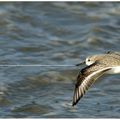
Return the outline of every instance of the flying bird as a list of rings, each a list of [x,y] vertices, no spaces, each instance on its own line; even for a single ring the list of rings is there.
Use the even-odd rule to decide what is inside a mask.
[[[80,71],[77,77],[77,80],[75,86],[73,98],[72,106],[76,105],[78,102],[83,96],[86,92],[97,79],[101,76],[105,74],[116,74],[120,73],[120,52],[112,52],[110,51],[104,54],[100,54],[87,57],[85,61],[81,62],[84,63],[87,65],[87,66],[81,70]],[[77,66],[81,65],[81,63],[79,64],[77,64]]]

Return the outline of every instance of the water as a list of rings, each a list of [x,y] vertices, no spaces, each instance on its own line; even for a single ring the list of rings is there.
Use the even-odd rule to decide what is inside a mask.
[[[75,80],[80,68],[78,67],[66,66],[69,65],[73,65],[83,60],[86,56],[105,52],[111,50],[119,51],[120,39],[120,2],[68,2],[33,2],[29,3],[15,2],[17,3],[9,2],[10,3],[5,2],[0,4],[0,65],[17,65],[15,64],[24,65],[34,64],[49,65],[66,65],[62,67],[58,66],[50,67],[52,66],[25,66],[20,67],[18,66],[0,67],[0,118],[72,118],[119,118],[120,116],[120,77],[119,75],[112,75],[102,78],[97,82],[92,87],[76,106],[74,109],[71,106]]]

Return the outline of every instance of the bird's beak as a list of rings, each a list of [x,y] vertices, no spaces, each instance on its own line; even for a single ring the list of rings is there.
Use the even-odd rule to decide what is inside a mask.
[[[85,64],[85,61],[82,61],[82,62],[75,65],[78,66]]]

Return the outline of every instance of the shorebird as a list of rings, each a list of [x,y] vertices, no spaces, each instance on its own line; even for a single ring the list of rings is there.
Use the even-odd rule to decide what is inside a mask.
[[[83,63],[85,63],[87,66],[80,71],[77,77],[77,83],[76,81],[75,88],[73,98],[73,102],[72,104],[73,106],[77,104],[78,102],[83,96],[89,88],[96,80],[97,79],[101,76],[105,74],[116,74],[120,73],[120,52],[108,52],[104,54],[95,55],[87,57],[85,61]],[[79,64],[76,65],[78,66],[82,63]]]

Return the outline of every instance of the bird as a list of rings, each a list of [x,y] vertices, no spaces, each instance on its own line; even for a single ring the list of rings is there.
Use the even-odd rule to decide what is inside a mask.
[[[108,52],[101,54],[100,54],[89,56],[81,63],[75,65],[78,66],[79,66],[84,63],[86,64],[86,67],[80,70],[78,75],[77,78],[75,85],[73,97],[72,106],[75,106],[80,100],[86,92],[93,84],[98,78],[105,74],[119,74],[120,72],[120,52],[108,51]]]

